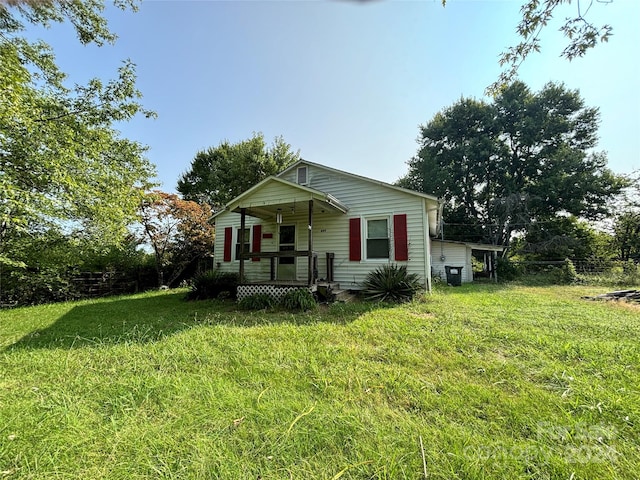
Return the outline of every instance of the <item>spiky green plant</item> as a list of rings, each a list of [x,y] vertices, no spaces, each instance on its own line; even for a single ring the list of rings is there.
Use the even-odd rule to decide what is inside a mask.
[[[393,302],[398,303],[409,301],[423,287],[417,274],[407,272],[406,265],[386,264],[369,273],[365,280],[363,293],[365,298],[375,301]]]

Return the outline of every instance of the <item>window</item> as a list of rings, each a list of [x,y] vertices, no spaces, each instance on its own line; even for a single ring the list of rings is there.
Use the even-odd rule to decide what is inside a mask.
[[[389,237],[388,220],[386,217],[381,219],[373,219],[367,220],[366,254],[366,259],[378,259],[389,258]]]
[[[305,185],[308,183],[307,180],[307,168],[306,166],[304,167],[299,167],[297,170],[297,183],[301,185]]]
[[[240,251],[241,233],[241,229],[238,227],[237,232],[235,251],[235,259],[238,260],[240,259]],[[245,228],[244,241],[244,247],[243,251],[246,253],[250,252],[250,228]]]

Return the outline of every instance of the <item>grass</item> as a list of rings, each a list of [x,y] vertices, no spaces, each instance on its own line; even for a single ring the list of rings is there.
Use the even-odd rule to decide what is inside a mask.
[[[184,292],[162,292],[100,300],[0,311],[0,479],[152,478],[183,479],[405,479],[442,479],[634,479],[640,469],[640,309],[581,300],[579,296],[603,292],[601,288],[478,285],[439,289],[433,296],[396,307],[367,304],[340,304],[310,313],[239,312],[231,302],[183,302]]]

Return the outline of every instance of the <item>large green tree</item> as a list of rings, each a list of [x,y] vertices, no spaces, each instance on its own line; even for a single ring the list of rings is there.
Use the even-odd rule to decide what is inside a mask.
[[[276,137],[271,145],[267,145],[262,133],[255,133],[250,139],[234,143],[225,141],[216,146],[197,153],[192,163],[189,171],[181,175],[177,185],[177,189],[185,199],[208,204],[216,211],[223,208],[225,204],[241,193],[270,175],[274,175],[300,159],[299,151],[293,151],[290,145],[281,137]]]
[[[505,88],[491,103],[464,98],[438,114],[421,129],[421,149],[409,163],[409,174],[398,182],[403,186],[442,197],[448,204],[445,210],[445,235],[457,240],[471,240],[508,245],[513,235],[519,232],[525,233],[537,223],[555,221],[557,216],[569,214],[587,219],[597,219],[608,213],[607,202],[625,186],[625,180],[608,170],[606,155],[592,151],[597,142],[598,110],[586,106],[578,92],[557,84],[549,83],[539,92],[532,92],[523,82],[516,82]]]
[[[24,35],[25,25],[29,23],[47,27],[50,23],[68,21],[74,26],[80,43],[101,45],[114,41],[115,37],[108,29],[102,13],[104,6],[103,1],[69,1],[35,0],[33,1],[0,3],[0,176],[0,262],[12,263],[11,255],[3,248],[3,239],[17,230],[48,222],[80,222],[90,231],[106,235],[111,239],[124,236],[127,224],[134,218],[141,198],[142,186],[147,186],[155,170],[144,156],[146,148],[138,142],[123,138],[114,127],[115,123],[129,120],[138,113],[154,116],[139,103],[141,95],[135,86],[135,68],[131,62],[124,62],[115,79],[107,82],[94,78],[85,85],[68,86],[66,76],[56,65],[53,50],[43,41],[31,42]],[[116,6],[135,9],[135,3],[117,0]]]

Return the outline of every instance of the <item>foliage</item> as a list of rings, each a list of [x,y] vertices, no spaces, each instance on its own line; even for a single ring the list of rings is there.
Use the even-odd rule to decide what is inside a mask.
[[[558,267],[553,270],[553,276],[555,283],[562,284],[569,284],[576,283],[579,278],[574,265],[572,261],[568,258],[564,260],[562,265]]]
[[[2,292],[0,292],[0,303],[4,306],[22,306],[67,301],[81,298],[81,292],[68,273],[55,268],[47,267],[35,270],[19,269],[11,269],[2,276]]]
[[[491,93],[497,93],[516,78],[519,67],[531,53],[540,51],[540,36],[545,27],[552,21],[554,14],[562,4],[569,4],[572,0],[527,0],[521,8],[521,19],[516,30],[522,40],[516,45],[510,47],[500,55],[500,66],[506,66],[506,70],[501,73],[497,81],[488,87],[487,91]],[[612,28],[609,24],[597,25],[587,20],[587,15],[593,4],[592,0],[582,3],[581,0],[577,0],[575,15],[566,17],[559,29],[569,41],[560,55],[568,60],[572,60],[584,56],[588,50],[594,47],[599,43],[607,42],[612,34]],[[585,9],[584,3],[588,3]]]
[[[608,260],[616,257],[613,237],[607,233],[594,228],[588,223],[573,216],[559,216],[545,221],[531,224],[524,236],[515,239],[512,244],[511,254],[527,260],[560,260],[565,258],[580,259],[593,259]]]
[[[262,180],[281,171],[299,159],[299,152],[292,151],[290,145],[286,143],[282,137],[276,137],[271,147],[267,146],[262,133],[255,134],[249,139],[233,144],[227,141],[222,142],[216,147],[211,147],[204,151],[198,152],[191,164],[190,170],[182,175],[178,181],[177,189],[185,199],[208,204],[216,211],[220,210],[228,202]]]
[[[286,310],[303,311],[315,310],[317,307],[317,303],[312,293],[308,289],[302,288],[297,288],[288,292],[282,296],[280,303]]]
[[[6,245],[20,265],[8,265],[0,266],[0,303],[8,305],[29,305],[70,300],[96,294],[131,293],[149,288],[155,284],[155,270],[148,254],[138,249],[138,244],[131,238],[123,243],[102,245],[96,243],[94,239],[79,232],[66,233],[54,227],[41,230],[33,230],[29,233],[15,233],[6,240]],[[105,281],[100,284],[100,291],[93,291],[83,279],[90,273],[92,278],[103,276]]]
[[[247,296],[238,302],[239,307],[244,310],[260,310],[271,309],[275,307],[278,303],[275,298],[271,295],[265,293],[259,294],[261,293]]]
[[[411,300],[418,291],[423,288],[418,275],[408,272],[406,265],[386,264],[373,271],[368,274],[364,282],[363,295],[369,300],[385,302],[403,302]]]
[[[520,277],[524,274],[523,268],[519,265],[513,262],[507,257],[498,257],[496,265],[497,275],[498,281],[510,281],[515,280]]]
[[[165,284],[171,286],[180,276],[185,269],[196,260],[209,256],[213,250],[215,235],[215,227],[210,221],[212,213],[208,205],[180,199],[177,195],[153,190],[140,205],[140,220],[143,230],[145,239],[150,243],[155,255],[158,286]],[[168,269],[171,273],[165,279],[165,273]]]
[[[3,245],[7,235],[35,224],[75,221],[81,223],[85,230],[103,238],[122,239],[127,225],[134,217],[141,197],[139,186],[147,185],[155,169],[144,157],[145,147],[137,142],[122,138],[114,127],[115,123],[129,120],[139,113],[154,116],[139,103],[141,94],[135,87],[135,67],[129,60],[119,69],[117,79],[105,83],[98,78],[70,89],[65,84],[65,75],[58,69],[51,48],[43,42],[30,43],[20,35],[25,28],[22,20],[35,25],[49,26],[51,22],[69,22],[75,27],[80,43],[102,45],[115,39],[101,14],[104,6],[100,1],[86,2],[31,1],[0,3],[0,83],[3,92],[0,104],[0,249],[0,263],[12,263],[11,254]],[[136,6],[132,2],[118,1],[117,6],[123,8]]]
[[[619,201],[617,208],[617,213],[614,219],[613,229],[614,245],[618,252],[618,256],[622,260],[634,259],[640,262],[640,170],[629,175],[630,186],[624,192]]]
[[[193,278],[190,290],[187,295],[187,300],[200,300],[217,298],[222,294],[231,298],[235,298],[237,294],[237,287],[240,282],[238,273],[224,272],[217,270],[212,270],[197,275]]]
[[[624,260],[635,259],[640,260],[640,211],[627,211],[618,215],[615,219],[614,227],[615,243],[621,259]]]
[[[562,85],[548,84],[538,93],[532,93],[524,83],[515,82],[501,92],[492,103],[463,99],[438,114],[421,129],[421,148],[409,164],[409,174],[398,182],[403,186],[442,197],[446,201],[445,216],[445,235],[455,240],[481,241],[494,244],[508,245],[514,233],[530,233],[535,226],[557,220],[557,216],[569,214],[588,219],[597,219],[608,213],[610,199],[620,192],[627,183],[625,179],[612,173],[606,166],[606,156],[602,153],[590,153],[597,141],[598,110],[586,107],[578,92],[569,90]]]
[[[636,389],[640,362],[638,310],[627,306],[581,300],[580,296],[604,291],[583,286],[527,287],[516,285],[464,285],[459,288],[438,290],[426,300],[383,309],[372,303],[334,305],[340,309],[305,314],[285,312],[241,312],[221,303],[182,302],[180,293],[166,292],[0,311],[0,366],[4,388],[0,389],[0,418],[6,419],[0,449],[1,470],[13,479],[78,478],[105,479],[158,478],[353,478],[384,479],[423,478],[423,458],[427,458],[429,478],[505,479],[526,478],[634,479],[639,469]]]

